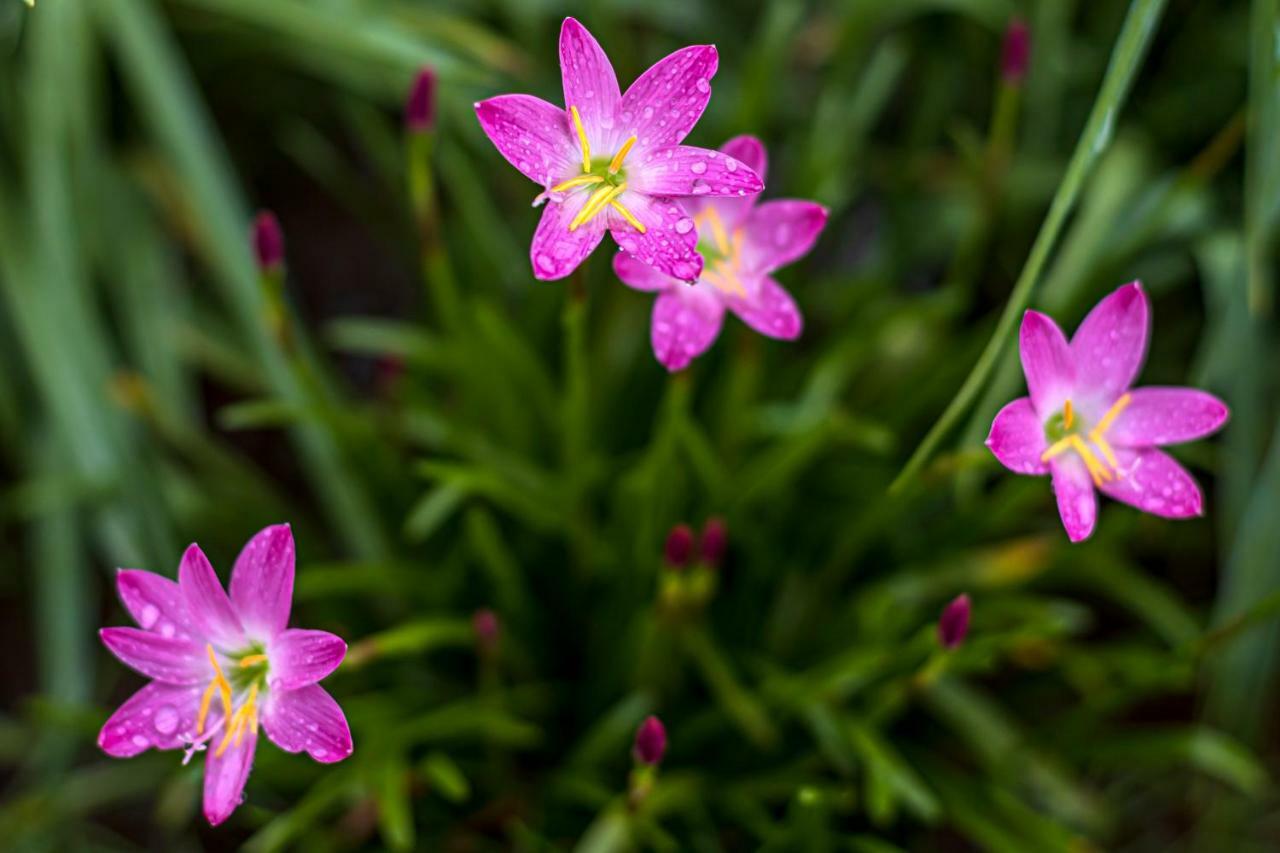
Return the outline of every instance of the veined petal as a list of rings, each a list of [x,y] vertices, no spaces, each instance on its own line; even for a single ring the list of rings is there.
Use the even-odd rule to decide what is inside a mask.
[[[1196,389],[1173,387],[1146,387],[1131,390],[1129,403],[1118,416],[1105,437],[1114,444],[1135,447],[1175,444],[1199,439],[1216,431],[1224,425],[1230,415],[1227,405],[1213,395]]]
[[[719,152],[692,146],[675,145],[663,148],[651,149],[628,167],[628,183],[632,189],[649,195],[671,197],[743,197],[757,194],[763,190],[763,183],[756,173],[735,159]]]
[[[129,569],[120,569],[117,574],[117,588],[120,599],[136,623],[142,628],[167,637],[190,639],[192,634],[192,626],[187,613],[186,605],[178,584],[173,580],[151,572]]]
[[[1078,542],[1085,540],[1092,534],[1096,522],[1097,500],[1092,480],[1084,463],[1073,454],[1064,454],[1050,461],[1053,488],[1062,522],[1071,541]]]
[[[640,233],[617,210],[610,208],[607,212],[611,233],[618,244],[624,251],[653,266],[661,273],[685,282],[696,281],[702,272],[703,259],[696,249],[698,234],[693,222],[684,209],[672,199],[654,198],[629,190],[616,199],[631,215],[645,226],[645,233]]]
[[[353,741],[347,721],[337,702],[319,685],[312,685],[293,690],[272,690],[263,709],[262,723],[268,738],[283,750],[294,754],[305,750],[314,760],[324,763],[333,763],[345,759],[353,752]]]
[[[713,297],[685,293],[679,288],[660,293],[654,304],[651,328],[651,341],[655,357],[671,372],[685,369],[693,359],[707,350],[715,340],[721,328],[724,309],[721,303]],[[709,287],[704,282],[692,287]],[[681,285],[687,290],[689,285]]]
[[[775,280],[768,276],[761,276],[750,289],[748,298],[730,296],[727,301],[729,308],[752,329],[767,337],[783,340],[793,340],[799,337],[803,328],[803,318],[792,296]],[[706,283],[700,283],[697,287],[704,287]]]
[[[179,583],[191,622],[198,633],[217,645],[232,646],[241,644],[244,639],[244,630],[208,559],[197,545],[191,544],[183,555],[179,568]]]
[[[1149,333],[1149,303],[1140,283],[1135,281],[1116,290],[1097,304],[1081,324],[1071,341],[1071,350],[1075,360],[1076,376],[1080,392],[1096,400],[1114,400],[1129,387],[1137,376],[1144,361]]]
[[[293,690],[319,681],[336,669],[345,656],[347,645],[341,638],[328,632],[317,630],[287,629],[271,643],[269,654],[271,669],[272,686],[287,690]]]
[[[696,215],[704,205],[716,208],[725,228],[731,232],[744,223],[759,198],[759,194],[740,197],[722,197],[703,199],[688,199],[685,203]],[[757,174],[762,183],[766,180],[767,162],[767,154],[763,144],[758,138],[748,135],[743,135],[732,138],[719,148],[722,153],[736,160]]]
[[[250,539],[238,556],[232,570],[230,589],[231,601],[245,630],[256,639],[268,640],[286,629],[290,614],[295,570],[295,547],[290,526],[286,523],[265,528]]]
[[[623,251],[619,251],[614,255],[613,266],[615,273],[624,284],[636,290],[655,292],[688,285],[660,272],[652,266]]]
[[[99,633],[104,645],[121,661],[138,672],[158,681],[173,685],[185,685],[202,684],[208,680],[209,665],[203,648],[190,640],[166,637],[141,629],[126,627],[102,628]]]
[[[257,735],[251,728],[245,730],[238,746],[233,742],[221,755],[217,756],[220,737],[215,737],[206,752],[203,798],[203,812],[211,826],[217,826],[227,819],[239,805],[252,765],[256,749]]]
[[[579,173],[581,168],[581,154],[565,110],[533,96],[509,93],[474,104],[476,113],[483,130],[504,158],[526,176],[543,188]]]
[[[1203,513],[1203,499],[1199,486],[1189,473],[1169,455],[1154,448],[1137,449],[1116,447],[1114,453],[1119,464],[1115,478],[1103,483],[1100,488],[1106,495],[1149,513],[1166,518],[1183,518],[1199,516]]]
[[[768,163],[766,148],[760,139],[751,135],[740,135],[730,139],[718,149],[723,153],[734,158],[757,174],[763,183],[766,179],[767,167]]]
[[[1040,459],[1048,446],[1044,430],[1029,397],[1023,397],[1010,402],[995,417],[985,444],[1004,466],[1017,473],[1031,475],[1042,475],[1049,472],[1049,465]]]
[[[569,225],[591,196],[589,191],[580,190],[570,193],[559,203],[553,201],[546,204],[532,241],[531,258],[535,277],[542,280],[562,279],[572,273],[599,244],[606,228],[607,218],[604,213],[597,214],[573,231],[569,231]]]
[[[577,107],[594,156],[612,156],[615,141],[614,124],[621,96],[614,70],[606,54],[591,33],[573,17],[564,19],[560,36],[559,52],[565,102],[565,108]]]
[[[150,748],[165,750],[180,748],[192,739],[202,691],[201,686],[180,686],[153,681],[142,688],[116,710],[103,726],[98,737],[98,745],[107,754],[117,758],[133,757]]]
[[[710,80],[717,71],[718,55],[715,47],[710,45],[689,46],[672,53],[649,68],[623,94],[620,106],[619,136],[637,135],[638,140],[631,156],[637,156],[651,149],[675,145],[681,142],[700,118],[709,101],[711,91]]]
[[[1070,348],[1062,332],[1052,319],[1036,311],[1026,311],[1020,333],[1020,356],[1031,400],[1041,421],[1046,420],[1060,409],[1076,388],[1075,366]]]
[[[756,206],[751,212],[745,223],[743,262],[750,269],[762,272],[770,272],[798,260],[810,251],[826,224],[828,213],[825,207],[814,202],[799,200],[771,200]]]

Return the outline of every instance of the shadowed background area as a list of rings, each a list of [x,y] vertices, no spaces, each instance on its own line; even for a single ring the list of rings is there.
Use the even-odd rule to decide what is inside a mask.
[[[538,2],[498,0],[0,0],[0,639],[0,837],[8,850],[618,850],[1267,850],[1280,835],[1276,788],[1280,506],[1274,246],[1280,198],[1280,55],[1277,0],[991,0]],[[713,350],[673,377],[652,358],[649,298],[613,278],[607,241],[575,281],[535,282],[528,263],[537,188],[504,162],[476,125],[472,102],[510,91],[561,102],[556,34],[570,12],[597,35],[625,85],[663,55],[689,43],[716,43],[721,60],[709,108],[687,142],[713,148],[741,132],[761,136],[771,157],[765,197],[816,198],[832,215],[814,253],[778,274],[806,315],[799,342],[769,342],[730,318]],[[347,712],[357,748],[349,761],[326,767],[262,743],[241,809],[215,831],[199,815],[200,765],[170,751],[113,761],[95,747],[101,722],[143,682],[100,647],[97,628],[129,622],[112,589],[116,566],[174,574],[184,546],[198,540],[223,576],[253,531],[289,520],[299,544],[294,623],[342,634],[352,651],[325,685]],[[1072,329],[1099,297],[1136,278],[1151,295],[1155,326],[1142,384],[1197,385],[1227,400],[1233,419],[1220,436],[1173,450],[1205,487],[1206,517],[1172,523],[1105,500],[1093,539],[1069,545],[1046,480],[1007,473],[982,446],[994,412],[1025,390],[1011,331],[1029,304]],[[724,517],[729,545],[705,604],[671,607],[662,544],[672,524]],[[671,742],[651,794],[635,810],[624,805],[634,731],[649,713],[661,717]],[[258,274],[248,234],[256,209],[277,213],[287,247],[283,287]],[[422,67],[439,78],[434,132],[408,139],[400,106]],[[974,602],[969,638],[949,655],[938,650],[937,616],[962,591]],[[1001,67],[1005,31],[1019,17],[1030,28],[1029,68]]]

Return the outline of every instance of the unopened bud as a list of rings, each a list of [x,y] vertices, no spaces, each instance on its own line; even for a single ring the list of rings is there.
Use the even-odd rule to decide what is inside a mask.
[[[645,765],[656,766],[661,762],[667,746],[667,739],[665,728],[662,723],[656,716],[650,715],[641,724],[636,733],[633,751],[635,760]]]
[[[1007,84],[1016,86],[1021,84],[1027,72],[1030,58],[1030,32],[1027,23],[1022,18],[1013,18],[1006,31],[1002,53],[1002,75]]]
[[[722,561],[727,548],[727,527],[723,519],[719,517],[711,517],[704,525],[700,541],[700,555],[703,562],[711,567],[718,567]]]
[[[415,133],[428,132],[434,129],[436,106],[436,75],[433,68],[427,67],[418,72],[406,101],[404,118],[406,127],[409,131]]]
[[[672,528],[668,535],[664,545],[664,558],[668,566],[675,568],[684,568],[689,563],[692,553],[694,542],[694,535],[691,528],[686,524],[681,524]]]
[[[965,639],[969,626],[971,611],[971,602],[968,594],[961,594],[953,600],[944,608],[938,623],[938,635],[940,644],[947,650],[952,650],[958,647]]]
[[[484,608],[474,612],[472,619],[472,627],[478,643],[482,651],[486,653],[492,653],[496,648],[501,632],[499,617],[492,609]]]
[[[284,255],[284,241],[280,225],[274,214],[269,211],[260,211],[254,221],[252,229],[252,245],[259,271],[264,272],[274,271],[283,265]]]

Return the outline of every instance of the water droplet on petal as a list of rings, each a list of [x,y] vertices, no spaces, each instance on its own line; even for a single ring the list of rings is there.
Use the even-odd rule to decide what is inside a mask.
[[[153,724],[157,732],[163,735],[169,735],[176,731],[179,721],[179,715],[176,709],[170,705],[164,705],[157,710],[154,717]]]
[[[731,158],[726,157],[725,167],[727,171],[731,173],[736,171],[738,167],[737,161]]]
[[[690,171],[696,174],[704,174],[707,169],[707,164],[702,161],[697,161],[690,165]]]
[[[133,744],[138,747],[145,747],[149,745],[147,738],[140,734],[135,734],[132,738]]]
[[[695,84],[696,89],[701,93],[705,94],[710,91],[709,81],[705,78],[699,78]]]
[[[684,217],[677,221],[675,225],[675,230],[681,234],[687,234],[694,226],[693,220],[687,217]]]

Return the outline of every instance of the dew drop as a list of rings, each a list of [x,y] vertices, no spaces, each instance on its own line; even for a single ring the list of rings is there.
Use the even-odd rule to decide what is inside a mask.
[[[684,217],[677,221],[675,225],[675,230],[681,234],[686,234],[690,232],[694,226],[693,220],[687,217]]]
[[[732,158],[726,157],[725,167],[728,172],[736,172],[738,165],[737,161]]]
[[[153,627],[160,615],[160,611],[155,605],[148,603],[142,609],[139,615],[139,622],[142,628],[149,629]]]
[[[704,174],[707,169],[707,164],[702,161],[697,161],[690,165],[690,171],[696,174]]]
[[[179,720],[179,716],[177,711],[172,705],[164,705],[157,710],[154,717],[153,724],[157,732],[163,735],[169,735],[176,731]]]
[[[138,747],[145,747],[149,745],[147,738],[140,734],[135,734],[131,739],[134,745]]]

